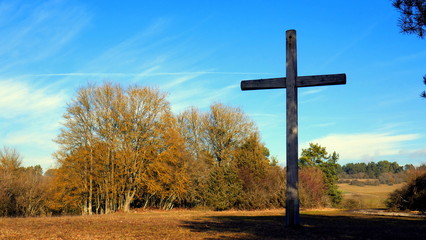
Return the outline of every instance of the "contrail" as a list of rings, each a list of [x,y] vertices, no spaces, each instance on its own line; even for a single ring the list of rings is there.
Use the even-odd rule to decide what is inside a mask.
[[[253,75],[277,75],[279,74],[271,73],[266,73],[244,72],[224,72],[204,71],[200,71],[198,72],[173,72],[151,73],[98,73],[55,73],[35,74],[26,75],[29,76],[43,77],[58,76],[120,76],[124,77],[129,76],[161,76],[172,75],[170,76],[177,75],[184,75],[201,74],[199,75],[206,74],[217,74],[244,75],[248,74]]]

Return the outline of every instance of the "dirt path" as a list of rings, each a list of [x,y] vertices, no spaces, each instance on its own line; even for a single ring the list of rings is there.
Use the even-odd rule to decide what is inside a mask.
[[[361,214],[369,215],[382,216],[387,216],[406,217],[425,218],[426,218],[426,215],[419,212],[394,212],[381,209],[361,209],[357,210],[351,210],[350,212]]]

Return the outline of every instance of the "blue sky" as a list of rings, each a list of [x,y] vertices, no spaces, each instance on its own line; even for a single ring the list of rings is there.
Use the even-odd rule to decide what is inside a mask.
[[[240,91],[240,80],[278,77],[285,76],[285,30],[296,29],[298,50],[298,75],[347,73],[347,85],[304,88],[299,90],[299,148],[306,148],[309,142],[316,142],[340,154],[340,163],[388,160],[402,164],[413,163],[417,165],[426,162],[426,100],[419,97],[421,91],[426,89],[421,77],[426,73],[426,41],[412,35],[401,34],[397,24],[398,14],[389,1],[306,1],[201,1],[55,1],[0,1],[0,144],[16,148],[23,156],[25,166],[40,164],[45,169],[56,166],[52,155],[57,147],[53,141],[61,127],[62,115],[77,89],[90,82],[101,83],[105,81],[118,82],[125,86],[131,84],[154,86],[169,94],[168,98],[175,114],[193,105],[204,111],[215,101],[240,108],[255,121],[268,148],[285,166],[285,90]]]

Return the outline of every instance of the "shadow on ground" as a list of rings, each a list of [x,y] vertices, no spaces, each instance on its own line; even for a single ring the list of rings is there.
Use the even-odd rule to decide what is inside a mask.
[[[183,227],[189,228],[194,232],[212,233],[213,236],[223,235],[219,237],[205,239],[310,239],[426,239],[426,219],[416,219],[391,217],[365,216],[361,215],[357,216],[343,216],[305,215],[301,215],[302,226],[295,228],[287,228],[284,224],[284,216],[217,216],[191,221],[184,222]],[[240,233],[241,238],[225,237],[230,233]]]

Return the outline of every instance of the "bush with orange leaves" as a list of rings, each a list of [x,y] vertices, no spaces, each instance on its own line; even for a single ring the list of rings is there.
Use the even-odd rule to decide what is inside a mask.
[[[304,167],[299,170],[299,190],[300,204],[302,208],[320,208],[329,205],[329,199],[327,194],[327,190],[326,186],[324,182],[324,175],[322,171],[317,167]]]

